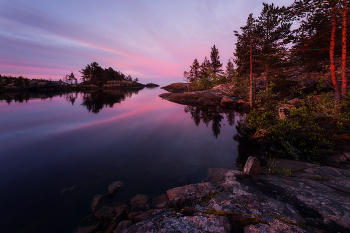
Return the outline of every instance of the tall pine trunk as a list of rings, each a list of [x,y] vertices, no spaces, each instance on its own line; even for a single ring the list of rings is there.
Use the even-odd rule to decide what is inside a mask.
[[[347,0],[344,0],[343,3],[342,22],[342,65],[341,69],[342,83],[341,94],[342,92],[342,101],[344,101],[347,93],[346,90],[347,85],[346,68],[346,52],[347,46],[346,42],[347,32],[347,21],[346,17],[347,13]]]
[[[269,65],[267,64],[265,64],[265,71],[266,75],[265,73],[266,79],[266,92],[268,90],[269,84]]]
[[[250,38],[250,89],[249,93],[250,103],[250,108],[253,109],[254,107],[254,103],[253,86],[253,72],[252,68],[253,70],[252,63],[252,38]]]
[[[336,23],[336,16],[335,12],[336,8],[334,7],[332,7],[332,29],[331,33],[330,50],[330,62],[331,62],[330,66],[332,81],[335,91],[335,103],[338,104],[340,95],[339,94],[339,89],[336,77],[335,70],[334,50],[335,44]]]

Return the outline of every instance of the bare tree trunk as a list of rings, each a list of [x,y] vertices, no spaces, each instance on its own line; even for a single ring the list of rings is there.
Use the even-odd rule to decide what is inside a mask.
[[[342,65],[341,69],[342,83],[342,91],[341,89],[342,96],[342,101],[344,101],[347,93],[346,90],[347,85],[346,68],[346,52],[347,46],[346,42],[347,34],[347,21],[346,17],[347,11],[347,0],[344,0],[343,3],[342,22]]]
[[[250,102],[250,108],[253,109],[254,107],[254,103],[253,86],[253,72],[252,68],[253,70],[252,63],[252,38],[250,38],[250,90],[249,94]]]
[[[339,94],[339,89],[336,77],[335,70],[334,52],[335,42],[336,24],[336,20],[335,7],[332,7],[332,30],[331,34],[330,51],[330,60],[331,64],[330,66],[332,81],[335,91],[335,103],[338,104],[339,102],[340,95]]]

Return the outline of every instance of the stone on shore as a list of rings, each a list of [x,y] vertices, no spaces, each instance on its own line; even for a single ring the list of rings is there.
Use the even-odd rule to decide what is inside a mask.
[[[108,192],[110,196],[113,196],[120,188],[124,186],[124,184],[120,181],[116,181],[112,183],[111,183],[108,188]]]
[[[253,177],[257,175],[261,174],[261,172],[262,168],[261,168],[259,160],[257,158],[250,156],[249,156],[244,167],[243,172],[243,173]]]

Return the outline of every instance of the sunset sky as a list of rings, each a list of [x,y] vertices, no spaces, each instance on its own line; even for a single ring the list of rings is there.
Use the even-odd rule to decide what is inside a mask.
[[[38,0],[0,0],[0,75],[7,75],[58,80],[72,71],[76,77],[81,77],[79,71],[89,63],[96,61],[104,68],[110,67],[138,79],[143,83],[152,81],[163,85],[182,80],[183,71],[188,70],[195,57],[201,63],[205,56],[210,56],[211,47],[215,44],[219,50],[221,61],[225,66],[229,58],[233,56],[236,39],[232,31],[244,26],[249,13],[253,13],[256,18],[262,9],[262,0],[178,0],[174,1],[162,0],[102,0],[98,1],[76,0],[62,0],[58,1]],[[294,0],[280,0],[263,2],[289,6]]]

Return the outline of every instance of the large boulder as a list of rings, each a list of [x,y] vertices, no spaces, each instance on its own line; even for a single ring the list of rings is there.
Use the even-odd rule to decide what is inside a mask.
[[[250,156],[249,156],[244,167],[243,172],[243,173],[248,175],[251,176],[255,176],[261,174],[262,166],[261,168],[260,163],[258,159],[254,157]]]

